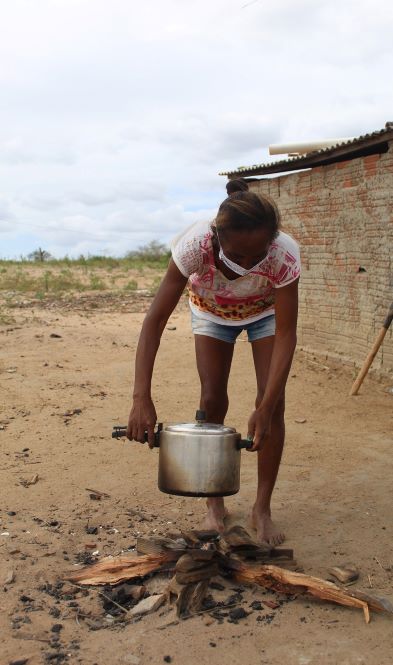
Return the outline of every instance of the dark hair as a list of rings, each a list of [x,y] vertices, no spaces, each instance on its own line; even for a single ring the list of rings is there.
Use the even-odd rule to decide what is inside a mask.
[[[258,195],[248,191],[236,191],[221,203],[216,218],[216,225],[219,229],[221,233],[227,231],[252,231],[265,228],[270,231],[272,240],[277,235],[280,224],[279,212],[274,202],[269,198],[263,195]]]
[[[238,191],[248,191],[249,187],[247,181],[243,178],[239,178],[231,180],[226,184],[226,189],[228,196]]]

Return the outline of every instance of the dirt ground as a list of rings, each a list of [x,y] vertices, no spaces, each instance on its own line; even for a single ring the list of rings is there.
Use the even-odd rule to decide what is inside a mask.
[[[135,443],[111,440],[112,425],[126,423],[130,404],[133,359],[144,310],[148,303],[146,298],[136,306],[106,301],[94,307],[85,299],[79,307],[25,307],[14,314],[15,324],[0,327],[0,354],[1,527],[0,531],[1,663],[26,662],[30,665],[67,662],[85,665],[157,664],[167,662],[190,665],[287,664],[391,665],[393,642],[393,617],[373,614],[371,623],[366,625],[361,611],[297,597],[272,609],[262,603],[280,597],[253,587],[242,592],[242,602],[249,615],[237,623],[215,620],[207,613],[176,623],[175,609],[165,607],[137,622],[112,616],[97,589],[81,590],[61,581],[63,576],[94,550],[105,556],[135,547],[137,536],[164,534],[175,529],[199,527],[204,513],[204,500],[163,495],[157,489],[157,453]],[[274,517],[287,534],[287,542],[305,572],[327,578],[330,566],[351,561],[361,570],[355,587],[393,599],[392,500],[392,394],[387,391],[390,386],[367,378],[358,397],[347,397],[353,376],[345,370],[329,368],[298,351],[288,382],[286,448],[273,500]],[[184,302],[172,317],[161,344],[154,379],[154,393],[159,419],[167,422],[191,421],[198,404],[199,392],[188,313]],[[230,406],[227,422],[244,434],[254,398],[255,384],[249,344],[238,341],[230,381]],[[234,522],[246,524],[255,491],[256,455],[242,452],[241,492],[227,501]],[[212,591],[214,598],[230,596],[233,584],[225,580],[225,591]],[[99,501],[91,499],[87,487],[109,494]],[[263,610],[251,610],[250,603],[261,599]],[[168,579],[156,579],[157,588]]]

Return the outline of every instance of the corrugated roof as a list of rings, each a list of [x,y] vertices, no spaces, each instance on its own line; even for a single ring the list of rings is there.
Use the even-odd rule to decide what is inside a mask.
[[[231,171],[222,172],[218,175],[237,176],[258,175],[290,171],[323,165],[378,152],[385,152],[388,148],[388,141],[393,140],[393,122],[387,122],[384,128],[335,145],[308,153],[297,157],[293,157],[273,162],[250,166],[243,166]]]

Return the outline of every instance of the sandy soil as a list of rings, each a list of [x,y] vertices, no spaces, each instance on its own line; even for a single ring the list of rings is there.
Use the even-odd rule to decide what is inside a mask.
[[[71,662],[85,665],[156,664],[167,662],[195,665],[280,664],[391,664],[393,641],[393,617],[375,616],[367,626],[360,611],[297,598],[274,609],[255,610],[237,624],[203,615],[165,627],[175,619],[174,610],[165,608],[132,624],[114,620],[103,607],[103,598],[95,588],[85,592],[57,582],[89,552],[99,550],[100,555],[115,554],[134,546],[139,534],[151,535],[200,525],[204,512],[204,500],[170,497],[157,491],[157,453],[137,444],[111,440],[112,425],[127,421],[130,400],[132,365],[146,298],[138,307],[56,308],[25,309],[16,315],[16,324],[0,328],[1,454],[0,474],[1,508],[0,553],[2,664],[28,657],[28,664]],[[306,572],[327,578],[330,565],[351,561],[361,570],[356,587],[393,599],[392,504],[391,460],[392,452],[392,397],[386,385],[367,379],[358,398],[347,397],[353,376],[342,370],[329,369],[298,352],[288,384],[287,444],[274,498],[274,516],[287,534],[287,543]],[[154,392],[159,418],[167,422],[193,419],[199,393],[188,314],[183,303],[169,323],[177,329],[165,331],[156,366]],[[230,385],[230,407],[227,422],[243,433],[254,401],[255,386],[249,345],[242,340],[237,344]],[[255,455],[243,453],[241,492],[227,501],[233,521],[246,523],[255,490]],[[245,590],[242,607],[249,610],[251,601],[275,598],[259,589]],[[98,489],[110,497],[92,501],[86,488]],[[86,526],[97,527],[97,534],[86,534]],[[233,593],[228,581],[222,597]]]

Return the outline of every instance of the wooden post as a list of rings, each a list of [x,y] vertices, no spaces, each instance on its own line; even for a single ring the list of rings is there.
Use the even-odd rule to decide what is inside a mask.
[[[349,396],[357,395],[359,389],[380,347],[393,319],[393,302],[392,302],[385,320],[381,329],[374,343],[372,348],[367,356],[363,365],[355,381],[352,386]]]

